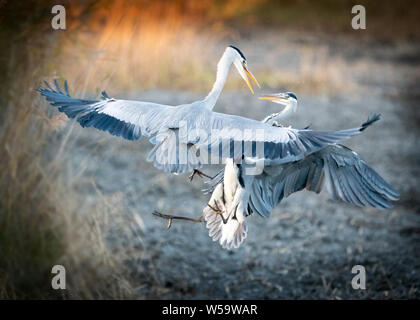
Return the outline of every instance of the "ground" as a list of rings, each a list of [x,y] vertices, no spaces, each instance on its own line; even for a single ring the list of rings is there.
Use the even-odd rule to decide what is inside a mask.
[[[125,260],[139,294],[148,298],[203,299],[296,299],[420,298],[420,205],[417,187],[419,171],[418,112],[419,92],[419,47],[395,43],[362,42],[355,38],[302,37],[295,34],[281,35],[267,32],[253,35],[237,43],[247,57],[249,67],[258,76],[259,70],[274,68],[281,74],[296,75],[296,87],[269,88],[270,79],[263,81],[263,88],[256,94],[284,91],[295,91],[299,102],[298,112],[286,123],[298,128],[311,124],[313,129],[344,129],[360,125],[371,113],[382,113],[382,120],[345,144],[353,149],[402,195],[394,209],[385,211],[369,208],[358,208],[351,205],[331,201],[325,189],[320,195],[304,191],[284,199],[267,220],[256,215],[250,216],[248,238],[237,251],[226,251],[209,238],[204,224],[176,221],[168,231],[165,221],[152,215],[153,211],[199,217],[210,196],[200,193],[204,182],[198,178],[190,182],[185,175],[169,175],[162,173],[145,160],[151,146],[147,140],[129,142],[92,129],[82,129],[76,123],[71,137],[75,142],[67,152],[75,168],[83,164],[84,169],[79,188],[80,194],[94,203],[102,200],[96,196],[93,184],[110,204],[120,206],[139,226],[141,233],[120,238],[118,231],[109,234],[109,243],[115,252],[131,249]],[[257,100],[248,91],[224,91],[214,110],[260,119],[279,109],[278,105]],[[175,105],[200,99],[205,93],[165,91],[122,93],[108,92],[111,96],[126,97]],[[354,290],[351,285],[353,265],[365,266],[367,274],[366,290]],[[312,73],[315,67],[317,77],[298,79]],[[315,54],[304,55],[308,47]],[[302,59],[312,60],[304,65]]]

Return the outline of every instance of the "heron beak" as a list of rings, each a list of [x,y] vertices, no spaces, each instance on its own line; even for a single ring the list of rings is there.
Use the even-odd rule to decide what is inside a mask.
[[[249,77],[250,78],[254,81],[256,85],[260,88],[260,86],[258,82],[251,72],[245,67],[243,67],[243,68],[246,73],[248,77],[244,77],[246,78],[244,78],[249,88],[253,95],[254,93],[253,89],[248,78]]]
[[[267,94],[260,97],[258,99],[271,101],[279,103],[285,102],[288,98],[288,96],[286,95],[271,94]]]

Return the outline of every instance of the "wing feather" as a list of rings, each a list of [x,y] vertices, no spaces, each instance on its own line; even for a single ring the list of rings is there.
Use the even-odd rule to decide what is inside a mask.
[[[67,82],[64,83],[64,93],[55,78],[54,83],[56,89],[54,89],[45,81],[46,87],[38,90],[53,106],[58,106],[59,111],[64,113],[70,118],[76,118],[82,127],[94,127],[101,130],[106,131],[115,136],[121,136],[126,139],[133,140],[139,139],[142,135],[149,136],[156,133],[165,124],[165,120],[169,118],[173,112],[173,107],[154,103],[125,100],[110,99],[104,91],[102,94],[102,100],[93,100],[79,99],[71,97],[68,88]]]
[[[305,189],[316,192],[320,191],[325,179],[328,191],[332,198],[354,204],[358,206],[369,206],[381,209],[393,208],[390,202],[398,199],[399,195],[391,186],[361,159],[358,155],[348,148],[338,145],[331,145],[301,160],[269,168],[262,175],[255,177],[251,191],[250,198],[254,211],[265,217],[269,216],[271,210],[280,203],[282,199],[293,193]],[[273,197],[262,197],[263,193],[267,193]]]

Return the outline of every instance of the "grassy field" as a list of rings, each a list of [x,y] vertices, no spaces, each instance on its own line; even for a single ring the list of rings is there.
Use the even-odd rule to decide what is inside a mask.
[[[0,56],[0,102],[1,106],[0,127],[0,299],[94,298],[213,297],[196,272],[187,280],[192,266],[184,266],[179,277],[159,265],[173,263],[174,256],[183,254],[177,247],[171,247],[170,234],[158,231],[163,226],[148,217],[154,206],[170,211],[180,194],[170,192],[171,180],[143,162],[137,148],[148,148],[146,143],[135,146],[93,131],[86,132],[47,105],[34,90],[45,80],[66,79],[73,95],[94,97],[105,89],[109,94],[176,104],[198,99],[210,89],[214,80],[217,61],[227,44],[235,43],[247,56],[249,66],[266,91],[293,90],[309,104],[327,105],[325,112],[333,112],[334,103],[370,105],[342,116],[341,126],[360,113],[384,108],[403,140],[404,125],[412,127],[410,138],[404,142],[403,170],[391,169],[397,143],[394,139],[381,151],[386,155],[381,165],[381,153],[371,157],[402,193],[402,206],[390,216],[404,216],[399,230],[409,238],[388,238],[378,230],[378,239],[398,243],[390,252],[401,251],[402,256],[416,271],[419,267],[407,257],[417,250],[418,193],[412,179],[418,172],[415,138],[419,118],[416,107],[419,101],[418,81],[419,49],[418,6],[415,1],[406,3],[361,1],[367,5],[368,30],[357,33],[350,28],[350,9],[354,1],[321,1],[316,5],[309,1],[226,1],[105,1],[73,1],[67,7],[67,31],[53,31],[50,24],[52,2],[31,0],[23,2],[0,1],[0,40],[3,49]],[[323,298],[352,297],[346,290],[333,292],[327,284],[316,284],[329,289],[306,296],[300,291],[279,290],[275,279],[268,276],[276,257],[275,248],[271,246],[267,265],[253,279],[251,274],[245,278],[258,283],[254,297],[294,297]],[[272,105],[250,114],[245,107],[249,98],[243,91],[244,83],[233,71],[226,86],[227,94],[217,110],[260,118],[275,109]],[[51,266],[63,263],[71,273],[66,291],[58,293],[50,289]],[[228,278],[233,287],[226,290],[214,270],[197,268],[217,283],[217,297],[240,298],[241,280]],[[401,283],[396,283],[395,297],[418,297],[418,277],[409,276]],[[153,179],[154,183],[149,187],[137,181],[117,184],[119,191],[105,188],[109,179],[119,181],[119,176],[108,175],[110,170],[127,179],[138,174],[138,179]],[[195,215],[206,199],[199,192],[200,187],[180,183],[182,189],[192,194]],[[212,248],[196,254],[212,253],[235,271],[234,257]],[[334,127],[334,121],[316,121],[316,113],[308,113],[309,117],[295,119],[299,125],[306,126],[307,122]],[[259,256],[244,256],[241,252],[238,259],[244,269],[248,264],[256,266]],[[378,287],[367,297],[384,298],[393,290]],[[287,206],[298,218],[307,215],[301,209]],[[388,230],[389,220],[380,220],[378,229]],[[205,234],[196,241],[204,246],[210,245]],[[183,246],[187,240],[176,235],[174,241]],[[260,239],[253,239],[250,245],[256,249]],[[127,151],[125,158],[109,157]],[[381,267],[380,262],[371,262],[372,269]],[[375,146],[367,144],[360,147],[366,151]],[[316,203],[324,211],[333,207]],[[334,278],[332,271],[325,276],[332,282]],[[145,195],[144,203],[137,199],[138,194]],[[302,202],[302,207],[309,210],[310,203]],[[339,222],[346,224],[344,217],[338,214]],[[179,208],[187,208],[190,204],[182,202]],[[184,254],[184,264],[192,258]],[[193,258],[193,264],[200,265],[201,261]],[[285,238],[293,242],[294,233]],[[400,249],[405,244],[408,251]]]

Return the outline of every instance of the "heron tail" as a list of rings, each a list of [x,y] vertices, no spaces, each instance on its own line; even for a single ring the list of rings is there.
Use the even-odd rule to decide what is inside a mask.
[[[377,121],[380,120],[381,116],[381,114],[376,113],[369,117],[368,116],[368,120],[362,124],[359,130],[359,131],[363,131],[368,127]]]
[[[223,222],[222,214],[226,215],[227,209],[225,206],[223,192],[223,183],[218,184],[213,193],[208,205],[203,209],[203,216],[206,222],[206,226],[209,230],[209,235],[213,241],[218,241],[223,248],[229,250],[238,248],[247,237],[247,225],[245,219],[241,222],[232,216],[228,217],[227,221]]]
[[[223,248],[229,250],[238,248],[240,246],[247,236],[247,226],[246,221],[240,222],[238,220],[230,218],[225,225],[223,221],[221,215],[217,213],[207,206],[203,211],[203,215],[206,222],[206,226],[209,230],[209,235],[213,241],[218,241]]]

